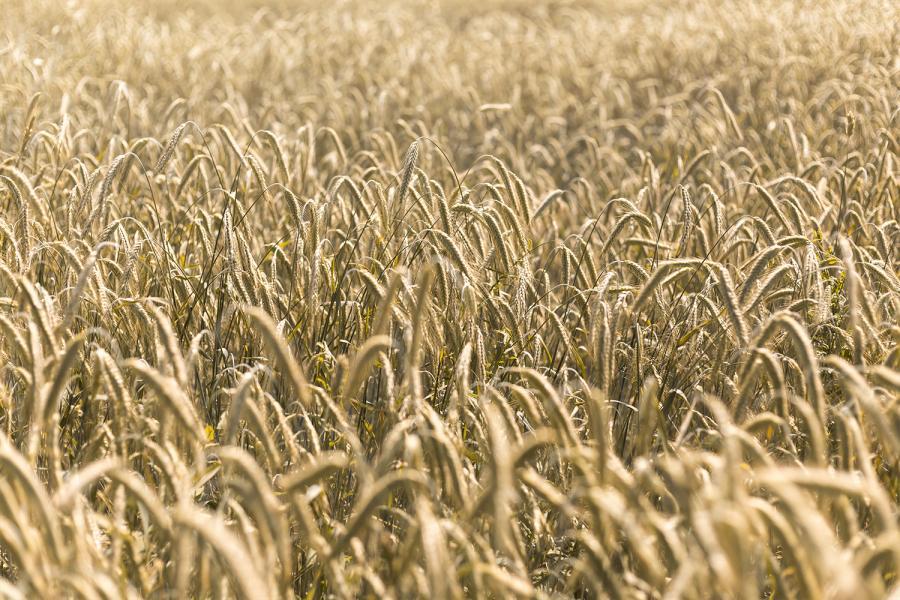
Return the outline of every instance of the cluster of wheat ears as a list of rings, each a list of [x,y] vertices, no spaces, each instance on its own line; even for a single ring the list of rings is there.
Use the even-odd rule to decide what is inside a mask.
[[[164,0],[138,7],[101,0],[5,0],[0,35],[0,594],[10,598],[555,597],[666,598],[878,598],[896,592],[900,551],[900,325],[898,141],[900,130],[900,9],[889,0],[816,2],[471,1],[218,2]]]

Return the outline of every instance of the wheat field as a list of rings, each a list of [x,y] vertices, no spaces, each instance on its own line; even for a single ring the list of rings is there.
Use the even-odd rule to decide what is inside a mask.
[[[0,598],[735,598],[900,598],[900,169],[900,6],[889,0],[674,0],[454,0],[165,0],[137,3],[96,0],[1,0],[0,5]]]

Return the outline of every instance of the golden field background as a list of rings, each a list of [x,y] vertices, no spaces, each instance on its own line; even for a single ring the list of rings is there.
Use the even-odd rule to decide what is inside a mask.
[[[882,598],[896,594],[900,546],[900,324],[898,138],[900,119],[900,10],[893,2],[571,1],[212,1],[4,0],[0,6],[0,594],[10,598],[553,597],[668,598]]]

